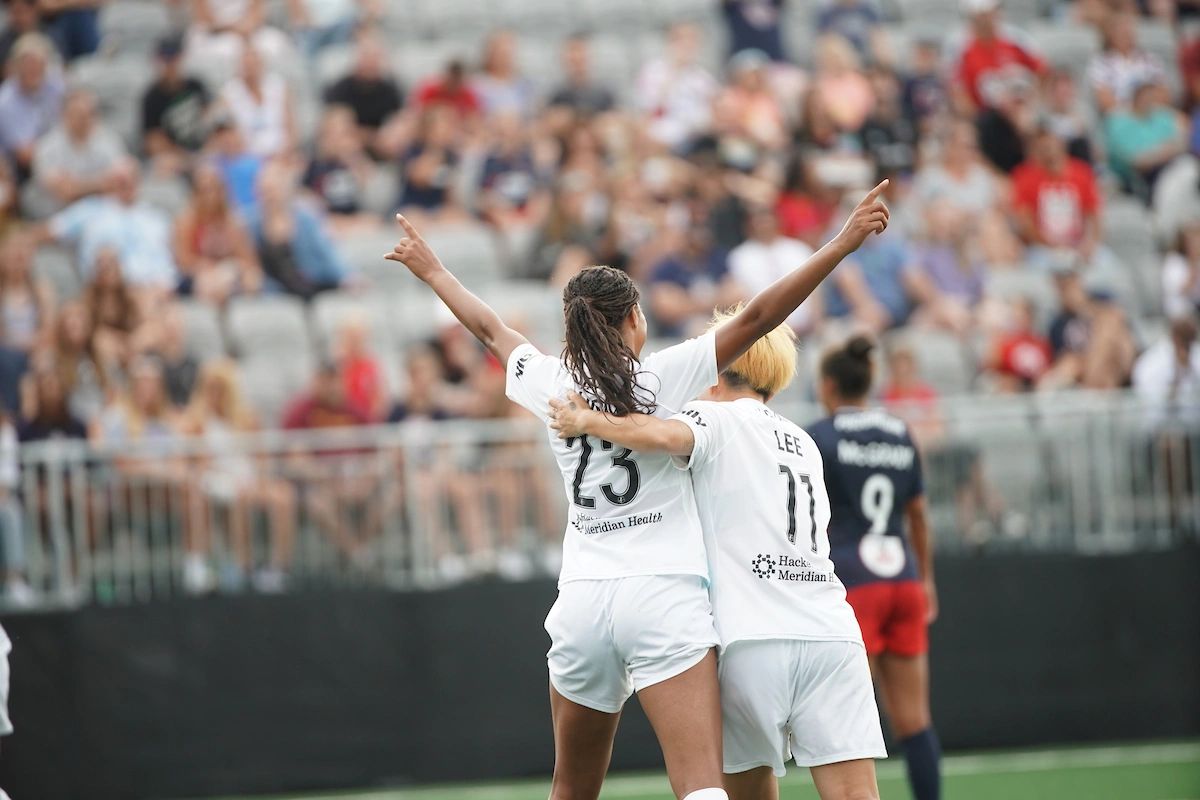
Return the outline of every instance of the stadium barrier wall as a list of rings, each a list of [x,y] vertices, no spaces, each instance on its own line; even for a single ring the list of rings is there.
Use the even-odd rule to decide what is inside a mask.
[[[541,622],[555,596],[551,581],[489,582],[435,591],[338,590],[277,596],[223,596],[6,616],[2,621],[13,639],[11,709],[17,733],[3,742],[0,782],[15,798],[43,800],[177,798],[547,775],[553,763]],[[932,630],[934,715],[947,749],[1029,746],[1052,743],[1200,735],[1200,548],[1185,546],[1166,551],[1087,557],[1058,554],[1004,554],[985,557],[944,557],[939,564],[942,616]],[[659,768],[659,751],[634,702],[621,725],[613,769]]]
[[[145,602],[181,594],[189,542],[210,541],[204,552],[230,589],[245,579],[226,534],[247,486],[288,498],[287,514],[298,531],[295,558],[288,568],[293,584],[437,588],[460,580],[465,570],[446,561],[467,562],[468,572],[495,569],[499,555],[521,550],[535,561],[557,547],[565,511],[561,481],[538,423],[456,421],[444,423],[300,432],[272,432],[232,439],[219,450],[203,438],[106,449],[58,441],[21,449],[26,573],[43,606]],[[1123,393],[1070,392],[1056,395],[957,398],[912,410],[923,445],[926,482],[937,545],[941,553],[971,550],[1104,553],[1200,540],[1200,408],[1160,408]],[[268,552],[276,518],[262,501],[254,501],[253,523]],[[785,400],[774,406],[802,423],[819,417],[815,406]]]

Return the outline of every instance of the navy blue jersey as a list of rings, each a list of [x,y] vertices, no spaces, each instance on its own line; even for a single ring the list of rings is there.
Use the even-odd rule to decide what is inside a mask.
[[[831,504],[831,518],[829,530],[830,552],[836,573],[847,587],[878,581],[916,580],[918,576],[915,558],[904,529],[905,510],[909,502],[923,494],[924,488],[919,456],[905,422],[879,409],[841,409],[832,416],[811,425],[807,430],[817,445],[823,458],[825,482]]]

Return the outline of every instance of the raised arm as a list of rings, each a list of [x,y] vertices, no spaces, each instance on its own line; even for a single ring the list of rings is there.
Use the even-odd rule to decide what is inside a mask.
[[[846,256],[858,249],[869,234],[884,232],[890,215],[887,207],[879,198],[890,182],[885,179],[869,192],[854,210],[837,236],[811,256],[805,263],[755,296],[742,312],[716,332],[716,354],[718,371],[722,371],[732,363],[756,341],[782,323],[820,284]]]
[[[397,214],[397,220],[407,235],[383,258],[404,264],[414,275],[428,285],[471,333],[503,364],[507,364],[512,351],[528,341],[520,333],[508,327],[493,309],[462,285],[442,263],[412,224],[404,216]]]
[[[560,439],[570,439],[585,435],[590,435],[637,452],[686,456],[691,454],[695,443],[694,435],[689,426],[676,420],[664,420],[641,414],[633,414],[620,417],[593,411],[579,394],[572,394],[568,400],[550,399],[550,427],[557,431]]]

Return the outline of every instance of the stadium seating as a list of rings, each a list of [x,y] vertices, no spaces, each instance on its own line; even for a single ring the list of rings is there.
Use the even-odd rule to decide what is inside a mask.
[[[69,249],[56,245],[43,245],[37,249],[34,258],[33,272],[36,276],[49,282],[59,302],[70,300],[78,296],[82,288],[82,280],[74,264],[73,255]]]
[[[265,295],[257,297],[250,296],[234,298],[229,304],[227,315],[228,333],[232,351],[241,358],[264,357],[268,360],[286,361],[294,357],[311,356],[312,350],[304,304],[294,297],[282,295]]]
[[[943,395],[956,395],[965,393],[969,390],[976,376],[976,367],[968,344],[955,335],[941,331],[924,330],[920,331],[894,333],[885,338],[885,347],[894,343],[903,343],[911,349],[916,358],[921,376]]]
[[[210,305],[195,301],[180,301],[178,306],[183,318],[188,348],[191,353],[202,360],[207,360],[224,356],[226,352],[226,348],[220,320],[217,310]]]
[[[1078,78],[1083,76],[1092,58],[1101,51],[1101,35],[1094,29],[1081,26],[1067,26],[1051,23],[1041,23],[1029,26],[1029,32],[1038,46],[1042,56],[1055,66],[1069,71]]]
[[[239,376],[241,385],[248,402],[259,414],[264,425],[274,427],[282,422],[281,417],[288,404],[300,394],[311,381],[316,365],[315,360],[308,351],[298,351],[283,358],[270,354],[259,354],[239,359]]]
[[[72,63],[68,76],[72,84],[88,89],[95,94],[100,113],[105,123],[121,137],[132,152],[140,150],[140,100],[152,77],[144,55],[123,53],[119,55],[95,55],[79,59]]]
[[[489,230],[482,225],[472,224],[440,225],[425,234],[425,238],[433,249],[464,283],[475,286],[500,281],[504,276],[495,243]]]
[[[150,2],[134,0],[115,0],[103,5],[100,18],[101,32],[107,48],[127,53],[141,53],[147,56],[153,53],[158,41],[174,30],[169,7],[165,2]]]
[[[387,319],[388,309],[373,296],[346,292],[328,292],[317,296],[310,305],[310,315],[313,337],[319,352],[326,356],[331,355],[336,344],[339,329],[349,321],[356,320],[366,325],[373,348],[380,354],[391,354],[393,341]]]

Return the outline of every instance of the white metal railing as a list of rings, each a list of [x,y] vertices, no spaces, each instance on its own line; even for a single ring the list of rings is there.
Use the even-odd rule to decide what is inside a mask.
[[[26,561],[17,571],[5,552],[9,578],[19,574],[32,586],[36,607],[86,602],[129,603],[194,591],[276,590],[326,584],[431,587],[490,573],[514,580],[555,571],[565,507],[561,484],[539,423],[466,421],[299,432],[272,432],[222,439],[219,448],[200,438],[116,449],[59,441],[26,446],[21,450],[20,518]],[[905,409],[924,445],[926,482],[940,551],[1024,549],[1085,553],[1168,546],[1199,534],[1200,510],[1200,409],[1184,407],[1164,417],[1128,394],[1070,394],[947,399],[934,408]],[[816,406],[796,402],[777,409],[803,424],[818,417]]]

